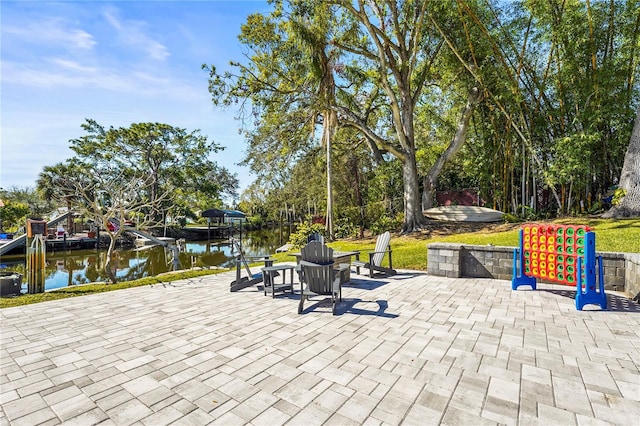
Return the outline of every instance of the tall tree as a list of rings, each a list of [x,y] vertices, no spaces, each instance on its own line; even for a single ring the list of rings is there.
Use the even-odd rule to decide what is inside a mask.
[[[425,220],[422,214],[416,160],[414,117],[415,108],[422,96],[424,87],[432,79],[431,66],[440,46],[439,40],[432,38],[425,27],[427,23],[427,2],[397,2],[388,0],[372,3],[361,1],[354,3],[349,1],[290,3],[292,11],[301,10],[291,5],[302,5],[307,15],[312,14],[314,21],[323,19],[329,23],[327,34],[331,34],[331,39],[317,37],[337,49],[344,60],[336,85],[336,102],[332,105],[331,58],[327,56],[320,74],[327,79],[306,79],[310,74],[310,63],[321,63],[323,49],[315,49],[311,55],[307,50],[298,48],[301,42],[294,34],[286,31],[286,21],[281,19],[284,2],[276,2],[279,8],[268,18],[258,14],[250,16],[240,38],[252,51],[248,64],[233,64],[240,72],[219,76],[211,66],[210,90],[215,103],[228,103],[241,99],[250,99],[254,113],[268,123],[260,123],[261,129],[278,130],[269,138],[262,138],[258,141],[264,147],[277,142],[281,146],[273,149],[257,148],[256,152],[282,153],[284,147],[299,147],[300,141],[290,142],[291,136],[301,134],[291,131],[311,121],[312,111],[319,106],[323,120],[327,122],[325,138],[333,132],[335,117],[340,125],[353,127],[361,133],[376,156],[385,151],[400,159],[403,165],[405,219],[403,229],[408,232],[421,227]],[[313,7],[317,4],[332,4],[334,9],[329,14],[317,15],[324,7]],[[378,110],[375,114],[370,114],[372,105]],[[286,135],[282,129],[290,130]]]
[[[403,166],[404,200],[404,215],[403,232],[411,232],[422,227],[425,222],[421,206],[417,165],[414,121],[417,103],[422,99],[424,87],[434,79],[432,67],[441,45],[441,40],[428,29],[429,2],[385,0],[374,2],[338,0],[334,2],[346,23],[341,26],[342,33],[336,35],[333,42],[337,47],[351,55],[354,63],[366,70],[369,87],[379,87],[385,98],[384,106],[388,119],[388,126],[381,127],[379,122],[365,122],[359,113],[363,108],[354,109],[353,105],[357,104],[358,97],[355,93],[350,104],[337,105],[338,117],[359,130],[381,150],[386,151],[400,160]],[[392,134],[386,131],[393,128]]]
[[[270,15],[254,14],[248,17],[239,37],[250,53],[246,64],[232,62],[232,66],[239,71],[229,71],[220,76],[216,71],[216,67],[203,66],[210,71],[210,91],[215,105],[226,105],[241,100],[244,106],[250,106],[243,100],[249,100],[252,113],[255,118],[252,129],[245,132],[250,147],[247,151],[246,163],[260,176],[269,179],[275,184],[291,172],[291,159],[304,157],[312,150],[317,138],[317,127],[322,126],[320,141],[326,156],[326,225],[329,236],[333,234],[332,142],[338,125],[336,112],[332,107],[336,102],[336,86],[334,75],[337,58],[335,49],[330,45],[329,34],[332,21],[332,12],[328,3],[319,1],[293,2],[274,1],[274,10]]]
[[[328,36],[331,10],[327,3],[322,2],[316,3],[306,2],[295,4],[290,23],[295,37],[300,39],[309,52],[309,56],[311,60],[311,73],[317,82],[316,95],[318,102],[317,107],[322,118],[322,132],[321,141],[326,153],[326,214],[325,223],[327,234],[330,240],[334,238],[334,221],[333,217],[334,203],[332,165],[332,144],[338,125],[338,118],[335,110],[336,100],[336,85],[334,77],[335,68],[339,65],[336,50],[331,48]],[[311,5],[315,5],[315,10],[309,11]]]
[[[623,167],[620,179],[620,186],[625,192],[624,196],[619,204],[615,205],[607,212],[602,216],[611,218],[632,217],[640,217],[640,106],[637,113],[629,145],[626,153]]]
[[[109,242],[104,269],[111,282],[115,283],[117,279],[116,273],[117,261],[115,253],[116,241],[126,232],[124,224],[127,219],[135,218],[137,226],[141,228],[155,227],[161,225],[148,213],[159,208],[155,204],[162,204],[168,196],[168,193],[156,194],[152,202],[148,195],[152,192],[153,180],[150,176],[132,174],[118,169],[119,165],[100,160],[92,164],[78,162],[75,158],[68,162],[46,167],[38,179],[38,188],[52,199],[69,204],[78,214],[91,219],[109,235]]]
[[[149,192],[148,197],[155,210],[150,212],[154,221],[159,222],[170,208],[177,204],[182,204],[186,201],[197,202],[197,194],[215,200],[224,194],[234,195],[238,184],[236,177],[210,159],[210,155],[224,149],[214,142],[209,141],[197,131],[189,132],[183,129],[160,123],[133,123],[130,127],[106,128],[95,121],[89,119],[81,126],[88,134],[79,138],[71,140],[71,148],[82,162],[91,164],[106,163],[113,165],[108,170],[123,178],[145,176],[145,190]],[[167,204],[156,202],[160,194],[170,193],[174,194]]]

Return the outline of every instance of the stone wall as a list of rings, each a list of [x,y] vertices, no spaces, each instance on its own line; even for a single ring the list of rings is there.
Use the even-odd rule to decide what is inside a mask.
[[[631,298],[640,303],[640,253],[625,254],[626,265],[625,272],[625,293]]]
[[[513,257],[515,247],[493,246],[489,245],[485,246],[466,245],[451,243],[433,243],[427,245],[427,270],[430,275],[452,277],[488,278],[509,280],[513,279]],[[640,254],[632,253],[597,252],[596,256],[602,256],[605,289],[623,292],[629,297],[634,299],[640,297]]]

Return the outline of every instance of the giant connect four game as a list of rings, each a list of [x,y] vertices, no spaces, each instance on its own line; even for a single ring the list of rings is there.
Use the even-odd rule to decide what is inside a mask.
[[[534,290],[538,279],[553,283],[576,286],[576,306],[580,311],[585,304],[600,304],[602,309],[606,309],[606,296],[604,292],[604,288],[601,257],[596,258],[595,249],[595,233],[588,227],[583,225],[525,224],[520,231],[520,247],[514,250],[514,257],[512,289],[516,290],[520,285],[530,285]],[[596,280],[596,269],[599,275]],[[600,282],[597,289],[596,281]]]

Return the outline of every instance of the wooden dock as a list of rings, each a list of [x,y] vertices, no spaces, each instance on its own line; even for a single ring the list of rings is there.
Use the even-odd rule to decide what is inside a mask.
[[[91,238],[84,236],[75,236],[71,237],[54,239],[50,239],[44,240],[48,251],[54,251],[78,249],[90,249],[95,248],[98,241],[96,238]]]

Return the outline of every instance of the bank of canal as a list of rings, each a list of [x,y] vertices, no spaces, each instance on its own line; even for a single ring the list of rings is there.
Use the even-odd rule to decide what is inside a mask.
[[[45,277],[45,291],[65,287],[96,282],[104,282],[108,280],[104,268],[106,260],[106,250],[79,250],[48,252],[46,256]],[[116,275],[119,281],[127,281],[167,272],[172,269],[172,252],[159,246],[151,247],[116,249],[118,263]],[[179,254],[179,269],[187,269],[193,267],[215,267],[230,268],[235,267],[236,255],[228,238],[208,241],[193,241],[187,242],[185,251]],[[251,231],[242,236],[243,252],[248,256],[260,256],[273,254],[278,247],[282,246],[278,230],[267,230],[263,231]],[[15,271],[23,275],[22,292],[26,293],[28,283],[24,256],[3,256],[0,266],[0,271]],[[283,235],[286,243],[288,235]]]

